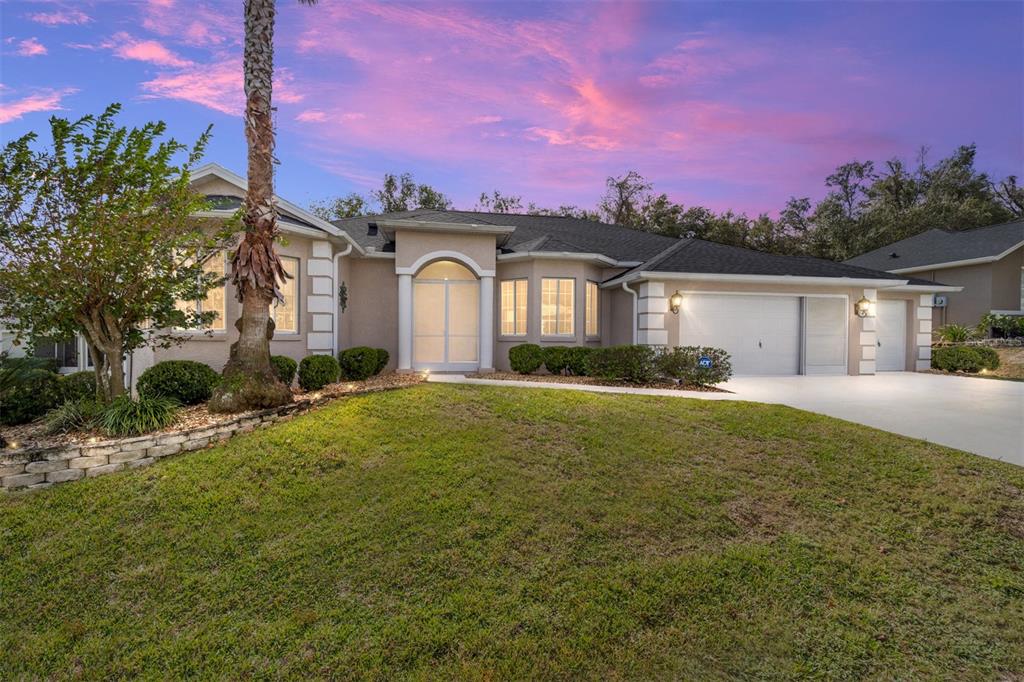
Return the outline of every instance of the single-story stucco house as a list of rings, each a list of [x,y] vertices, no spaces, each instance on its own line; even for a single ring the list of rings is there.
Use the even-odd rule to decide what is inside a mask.
[[[961,287],[962,291],[947,295],[947,306],[935,310],[936,326],[953,323],[974,326],[987,314],[1024,315],[1024,219],[1013,222],[960,231],[933,229],[883,247],[846,261],[850,265],[887,271],[895,275],[915,277]]]
[[[508,349],[522,343],[602,346],[635,343],[659,346],[710,345],[728,350],[737,375],[855,374],[927,369],[930,359],[933,294],[959,289],[885,271],[813,258],[775,255],[693,239],[677,239],[576,218],[458,211],[420,210],[327,222],[278,197],[284,241],[278,249],[293,277],[285,287],[285,304],[273,310],[277,326],[271,352],[298,358],[360,345],[385,347],[398,371],[485,371],[508,368]],[[220,371],[226,361],[240,307],[229,283],[194,304],[220,314],[209,335],[198,332],[182,346],[136,351],[129,367],[132,380],[158,360],[195,358]],[[204,217],[228,217],[238,208],[245,191],[245,179],[212,163],[193,173],[195,188],[210,197],[214,207]],[[69,371],[88,368],[88,354],[78,340],[36,350],[59,358]],[[226,272],[227,255],[208,260],[210,272]]]

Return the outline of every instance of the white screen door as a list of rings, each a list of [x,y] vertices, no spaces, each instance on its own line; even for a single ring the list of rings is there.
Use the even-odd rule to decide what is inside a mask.
[[[472,273],[459,264],[449,261],[440,261],[423,269],[414,281],[413,302],[413,364],[418,369],[463,370],[475,369],[479,363],[479,282]]]

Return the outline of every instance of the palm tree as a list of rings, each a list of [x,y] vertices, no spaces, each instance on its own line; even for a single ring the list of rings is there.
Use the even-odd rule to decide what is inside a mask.
[[[242,306],[242,315],[235,324],[241,336],[231,347],[229,360],[223,371],[223,378],[209,404],[211,411],[229,412],[284,404],[291,400],[290,390],[278,380],[271,367],[269,341],[273,336],[274,324],[270,316],[270,304],[283,298],[278,284],[288,277],[273,245],[277,234],[277,212],[273,202],[273,154],[275,141],[272,117],[273,40],[276,8],[274,0],[244,0],[245,41],[244,46],[245,133],[247,144],[248,185],[243,216],[244,234],[232,258],[231,278]],[[313,5],[317,0],[299,0],[302,4]]]

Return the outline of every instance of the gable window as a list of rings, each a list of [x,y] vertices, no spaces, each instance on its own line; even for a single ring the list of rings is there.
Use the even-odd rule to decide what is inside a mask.
[[[284,299],[284,303],[278,303],[271,308],[271,313],[275,323],[275,332],[286,333],[298,333],[298,289],[297,284],[299,272],[299,258],[281,256],[281,260],[285,270],[292,277],[284,281],[280,288]]]
[[[597,283],[592,281],[587,281],[586,285],[585,300],[585,330],[586,336],[591,337],[599,336],[599,291]]]
[[[574,288],[575,280],[570,278],[543,278],[542,286],[541,336],[574,336]]]
[[[215,319],[209,324],[208,329],[215,331],[225,331],[226,309],[225,311],[226,298],[224,278],[226,271],[226,256],[224,252],[218,252],[203,263],[202,269],[205,274],[215,275],[222,282],[208,290],[204,299],[197,301],[178,301],[176,305],[178,309],[188,313],[194,311],[200,313],[212,311],[216,313]]]
[[[527,299],[528,283],[526,279],[502,280],[500,293],[501,297],[500,305],[501,317],[501,336],[524,336],[527,332]]]

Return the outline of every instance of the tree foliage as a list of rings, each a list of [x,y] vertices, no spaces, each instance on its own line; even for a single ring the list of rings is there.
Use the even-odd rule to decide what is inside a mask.
[[[386,173],[379,188],[370,191],[368,197],[354,192],[344,196],[331,198],[313,203],[310,208],[311,212],[326,220],[334,220],[361,215],[398,212],[420,209],[430,209],[445,210],[452,208],[452,201],[444,194],[430,185],[417,183],[410,172],[398,174]]]
[[[130,129],[115,124],[120,105],[112,104],[100,116],[87,116],[75,121],[54,117],[50,119],[51,143],[39,148],[35,132],[8,143],[0,156],[0,313],[16,336],[30,344],[40,337],[69,338],[83,334],[96,369],[100,394],[107,399],[125,392],[122,355],[147,344],[167,346],[185,340],[175,329],[209,324],[213,314],[178,309],[177,300],[199,300],[219,281],[202,271],[202,260],[222,246],[227,232],[206,233],[190,214],[206,208],[205,198],[191,190],[189,173],[208,143],[209,128],[191,148],[165,136],[166,126],[161,121]]]
[[[521,196],[517,195],[506,195],[497,190],[491,194],[481,193],[478,201],[474,209],[482,212],[505,213],[521,213],[523,209]]]

